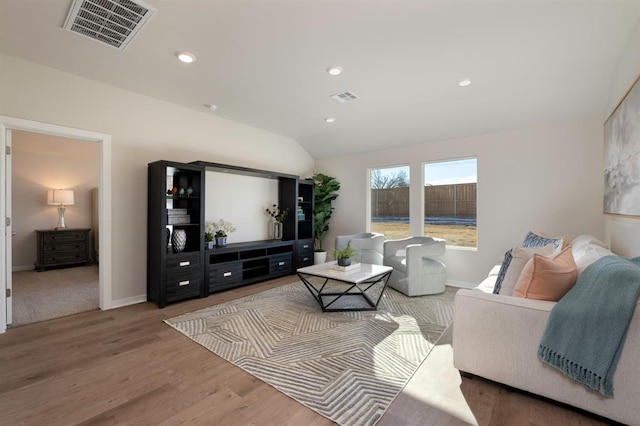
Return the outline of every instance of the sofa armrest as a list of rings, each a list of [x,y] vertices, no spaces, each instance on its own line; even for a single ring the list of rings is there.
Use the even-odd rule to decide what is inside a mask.
[[[640,349],[640,303],[638,304],[628,331],[624,347],[614,376],[615,398],[604,398],[537,359],[537,349],[545,329],[547,320],[555,302],[541,301],[502,295],[486,294],[479,290],[462,289],[457,292],[454,303],[455,313],[453,332],[454,366],[460,370],[572,405],[624,423],[637,424],[640,417],[640,406],[637,402],[637,390],[640,385],[640,370],[636,366],[637,353]]]
[[[537,357],[537,348],[545,327],[548,316],[555,303],[484,293],[478,290],[462,290],[457,291],[455,299],[455,316],[453,330],[454,366],[460,370],[523,389],[528,385],[529,378],[527,374],[521,374],[521,369],[539,368]]]

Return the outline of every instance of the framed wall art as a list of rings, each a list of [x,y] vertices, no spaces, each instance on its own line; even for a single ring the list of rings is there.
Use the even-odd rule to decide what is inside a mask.
[[[636,216],[640,216],[640,77],[636,81],[605,123],[604,131],[605,164],[604,177],[605,181],[604,194],[604,213]]]

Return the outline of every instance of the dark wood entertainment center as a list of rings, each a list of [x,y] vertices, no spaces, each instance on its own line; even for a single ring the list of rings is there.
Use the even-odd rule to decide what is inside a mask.
[[[216,163],[198,161],[190,163],[183,163],[161,160],[148,164],[148,215],[147,300],[156,302],[161,309],[169,303],[196,297],[205,297],[211,293],[282,276],[293,274],[298,268],[313,265],[313,226],[314,194],[312,181],[302,179],[298,176]],[[283,240],[270,240],[236,243],[205,250],[204,233],[205,209],[205,175],[208,170],[278,180],[278,204],[280,208],[289,210],[290,214],[283,221]],[[186,243],[182,251],[174,252],[170,244],[171,232],[179,229],[185,231]],[[182,219],[177,222],[172,212],[179,212]]]

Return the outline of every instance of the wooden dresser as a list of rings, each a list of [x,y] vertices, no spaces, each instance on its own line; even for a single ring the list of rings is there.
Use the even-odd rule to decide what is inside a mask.
[[[70,266],[79,264],[83,264],[87,265],[91,263],[90,248],[89,229],[62,229],[58,230],[36,230],[37,236],[37,260],[35,264],[36,270],[42,271],[50,267],[55,267]]]

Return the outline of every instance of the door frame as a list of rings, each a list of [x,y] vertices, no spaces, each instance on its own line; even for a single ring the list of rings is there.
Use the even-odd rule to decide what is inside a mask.
[[[10,131],[15,130],[26,131],[95,142],[99,144],[99,195],[98,204],[100,245],[99,256],[100,271],[99,276],[99,307],[103,310],[110,309],[113,303],[112,296],[112,286],[111,229],[112,225],[111,208],[111,135],[97,132],[24,119],[0,115],[0,164],[7,164],[7,146],[10,146]],[[0,275],[4,283],[0,289],[0,333],[4,333],[7,328],[7,302],[6,291],[8,274],[12,274],[12,266],[10,262],[12,225],[8,225],[0,235]],[[7,187],[6,171],[0,174],[0,217],[8,218],[10,213],[10,208],[7,204],[7,198],[10,193]]]

